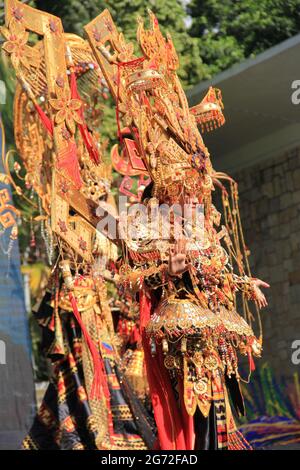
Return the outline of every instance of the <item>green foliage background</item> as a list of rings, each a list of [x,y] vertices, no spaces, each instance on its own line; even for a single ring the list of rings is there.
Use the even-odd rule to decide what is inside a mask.
[[[191,0],[187,5],[187,11],[193,20],[188,33],[197,40],[203,62],[208,68],[210,76],[217,73],[248,57],[252,57],[300,32],[300,0]]]

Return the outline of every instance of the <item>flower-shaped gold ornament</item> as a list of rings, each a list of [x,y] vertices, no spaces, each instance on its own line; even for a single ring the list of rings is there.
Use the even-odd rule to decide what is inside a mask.
[[[83,122],[79,114],[79,111],[82,105],[81,100],[77,99],[71,98],[71,93],[69,87],[61,87],[56,84],[56,94],[57,98],[48,100],[51,106],[56,112],[55,117],[55,123],[59,125],[65,122],[65,124],[72,135],[76,134],[75,133],[76,128],[76,124],[82,124]]]
[[[2,46],[2,49],[10,56],[12,64],[16,70],[21,65],[29,70],[31,66],[38,67],[40,62],[39,52],[27,44],[29,36],[29,32],[27,32],[22,24],[18,21],[12,20],[10,23],[8,28],[4,26],[0,28],[0,31],[2,35],[6,40]]]

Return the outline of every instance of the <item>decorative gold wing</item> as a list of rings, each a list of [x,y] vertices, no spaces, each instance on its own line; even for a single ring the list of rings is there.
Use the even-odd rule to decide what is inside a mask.
[[[95,217],[96,201],[107,192],[110,184],[111,174],[109,167],[103,163],[101,155],[102,149],[96,140],[101,112],[101,93],[105,82],[103,76],[87,42],[77,36],[64,34],[60,19],[13,0],[9,0],[5,2],[6,26],[0,30],[5,39],[3,48],[10,57],[19,81],[16,92],[14,109],[16,145],[26,170],[26,185],[33,188],[39,196],[43,213],[48,219],[46,226],[49,233],[52,231],[85,260],[91,261],[95,227],[99,219]],[[38,34],[38,40],[33,46],[29,44],[29,33]],[[51,215],[51,228],[49,223]]]
[[[91,46],[116,102],[120,142],[125,144],[120,130],[123,124],[129,128],[136,147],[135,153],[143,162],[143,168],[140,172],[147,170],[155,184],[156,194],[160,197],[167,194],[171,199],[181,194],[182,190],[201,194],[210,192],[212,188],[210,175],[212,171],[208,153],[197,127],[196,119],[189,109],[187,99],[176,73],[179,63],[177,55],[170,36],[164,38],[160,31],[157,19],[154,14],[150,12],[151,29],[145,30],[143,21],[139,19],[137,34],[142,56],[137,58],[132,55],[132,46],[124,41],[123,36],[118,33],[109,13],[106,9],[85,28]],[[128,167],[127,175],[132,174],[133,165],[123,144],[124,159]],[[115,151],[114,158],[118,159],[119,168],[125,168]]]

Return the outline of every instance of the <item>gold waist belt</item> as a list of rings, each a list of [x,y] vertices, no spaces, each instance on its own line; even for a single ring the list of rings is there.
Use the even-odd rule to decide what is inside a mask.
[[[161,335],[176,336],[179,334],[192,334],[204,328],[208,327],[212,329],[225,329],[229,332],[235,333],[239,335],[254,336],[253,330],[247,323],[234,309],[230,311],[224,307],[220,307],[219,312],[214,312],[208,308],[204,308],[200,306],[188,299],[168,298],[161,302],[155,311],[146,327],[146,332],[151,336],[163,336]]]

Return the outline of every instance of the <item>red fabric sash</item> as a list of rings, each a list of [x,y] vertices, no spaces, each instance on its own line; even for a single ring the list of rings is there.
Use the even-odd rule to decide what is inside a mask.
[[[193,442],[193,438],[192,419],[180,412],[178,403],[176,402],[169,377],[163,363],[163,357],[162,352],[158,350],[154,358],[152,357],[150,347],[149,340],[146,335],[145,326],[150,318],[152,301],[146,296],[145,292],[141,292],[140,297],[140,325],[145,357],[146,368],[155,419],[158,431],[159,446],[161,450],[192,450]]]

